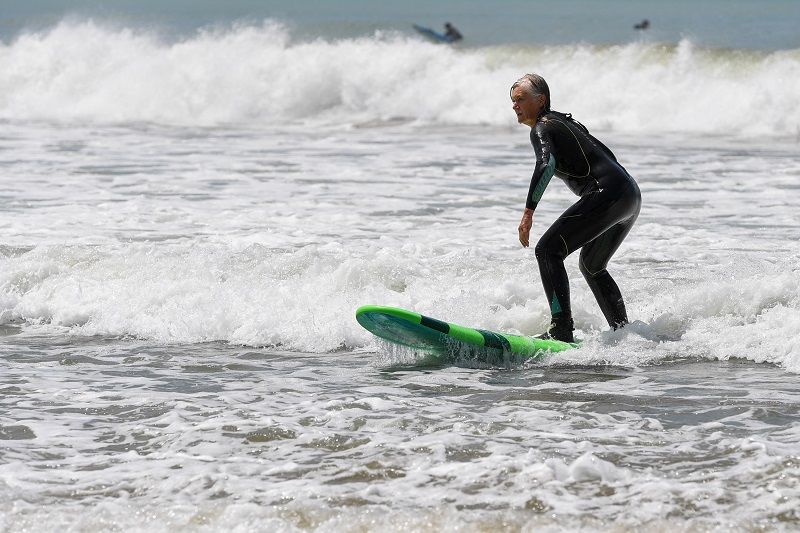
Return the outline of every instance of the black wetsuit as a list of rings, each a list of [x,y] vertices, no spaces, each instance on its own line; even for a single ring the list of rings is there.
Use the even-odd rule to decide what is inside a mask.
[[[581,247],[579,267],[594,294],[605,317],[612,329],[628,323],[625,306],[619,288],[606,269],[607,263],[631,229],[639,214],[641,203],[640,191],[635,181],[617,161],[613,153],[568,114],[548,111],[541,116],[531,131],[531,140],[537,160],[525,206],[534,210],[552,176],[560,177],[580,199],[563,213],[541,237],[535,251],[546,295],[550,304],[554,330],[568,329],[571,337],[572,323],[568,277],[563,262],[567,255]]]

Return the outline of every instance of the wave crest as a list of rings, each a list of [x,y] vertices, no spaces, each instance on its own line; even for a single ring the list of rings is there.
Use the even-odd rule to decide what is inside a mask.
[[[91,21],[65,21],[45,31],[23,34],[9,44],[0,44],[0,117],[6,120],[85,121],[97,123],[149,122],[184,125],[210,125],[226,123],[285,125],[294,123],[353,124],[377,121],[411,120],[423,123],[513,126],[507,87],[524,72],[537,71],[550,82],[555,108],[575,113],[587,126],[630,132],[687,132],[754,135],[800,135],[800,49],[773,53],[699,49],[686,40],[676,46],[641,43],[602,47],[586,45],[542,47],[512,46],[459,49],[432,44],[398,34],[381,34],[357,39],[294,41],[286,28],[274,22],[203,31],[179,42],[170,42],[149,31],[111,27]]]

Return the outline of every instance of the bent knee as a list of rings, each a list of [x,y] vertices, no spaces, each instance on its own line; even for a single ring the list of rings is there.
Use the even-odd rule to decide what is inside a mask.
[[[593,265],[592,261],[588,260],[582,254],[579,261],[579,269],[583,276],[587,279],[592,279],[601,276],[606,272],[606,263],[594,264]]]
[[[546,239],[544,238],[540,239],[535,248],[535,256],[540,260],[547,258],[556,258],[562,261],[569,253],[566,244],[561,236],[558,235],[553,238]]]

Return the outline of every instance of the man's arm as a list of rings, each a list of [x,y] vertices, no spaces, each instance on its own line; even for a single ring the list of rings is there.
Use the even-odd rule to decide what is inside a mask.
[[[527,198],[526,199],[526,208],[534,211],[553,175],[555,171],[556,161],[551,138],[546,126],[539,122],[531,131],[531,141],[537,157],[536,164],[531,180]]]
[[[533,173],[526,201],[526,206],[518,230],[520,243],[525,247],[529,246],[530,231],[533,224],[533,214],[538,203],[541,198],[555,171],[556,162],[551,138],[543,124],[539,123],[531,130],[531,141],[537,157],[536,166]]]

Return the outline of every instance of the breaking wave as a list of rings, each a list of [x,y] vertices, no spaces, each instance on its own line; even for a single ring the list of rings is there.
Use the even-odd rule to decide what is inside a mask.
[[[0,43],[0,120],[108,123],[146,122],[178,125],[255,124],[271,126],[300,123],[349,125],[403,121],[426,124],[513,126],[514,120],[508,101],[508,86],[524,72],[535,71],[544,75],[551,84],[555,109],[572,112],[594,128],[630,132],[689,132],[718,134],[800,136],[800,50],[765,52],[702,49],[685,40],[674,46],[639,42],[622,45],[502,46],[458,49],[436,45],[398,34],[379,34],[361,38],[301,41],[293,39],[286,27],[274,22],[203,31],[173,42],[149,30],[118,27],[89,20],[70,20],[42,31],[22,33],[9,43]]]

